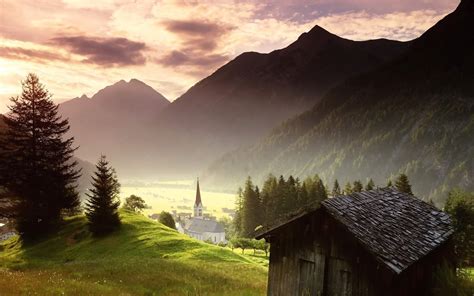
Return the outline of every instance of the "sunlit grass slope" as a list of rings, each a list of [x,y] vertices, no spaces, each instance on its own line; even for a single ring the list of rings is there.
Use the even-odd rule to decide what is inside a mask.
[[[112,295],[265,295],[267,270],[253,260],[223,248],[199,242],[139,215],[121,213],[123,226],[120,230],[104,238],[96,239],[88,232],[84,216],[68,219],[59,234],[34,245],[22,247],[20,242],[14,238],[0,245],[0,290],[2,295],[23,294]]]

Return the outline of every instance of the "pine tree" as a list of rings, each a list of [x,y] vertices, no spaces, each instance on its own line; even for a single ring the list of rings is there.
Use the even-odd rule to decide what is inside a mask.
[[[87,195],[89,199],[86,204],[86,213],[89,223],[89,228],[92,233],[96,235],[104,235],[116,229],[120,226],[120,218],[118,213],[118,209],[120,204],[118,193],[119,195],[120,186],[114,169],[110,167],[106,157],[102,155],[96,166],[96,170],[95,174],[92,178],[93,180],[92,185],[93,187]]]
[[[235,236],[240,237],[242,233],[242,218],[243,198],[243,191],[241,187],[238,188],[235,206],[235,215],[233,220],[233,224],[234,232]]]
[[[396,187],[398,191],[410,194],[411,195],[413,194],[411,188],[407,175],[403,174],[400,174],[396,181],[395,186]]]
[[[332,194],[334,197],[340,195],[341,195],[341,189],[338,181],[337,178],[334,182],[333,191],[332,189]]]
[[[352,186],[350,182],[347,182],[345,186],[344,193],[344,194],[349,195],[353,193]]]
[[[324,200],[328,198],[326,187],[324,185],[323,181],[318,177],[315,184],[316,188],[317,195],[316,199],[318,202],[322,202]]]
[[[242,220],[242,236],[247,237],[252,237],[254,233],[255,228],[261,224],[261,205],[260,200],[258,194],[258,188],[255,188],[252,181],[249,176],[244,187],[243,195]]]
[[[63,139],[69,128],[68,120],[62,119],[58,113],[58,105],[54,104],[49,93],[36,75],[30,73],[22,84],[22,92],[20,96],[11,98],[12,105],[8,107],[10,111],[4,118],[7,129],[1,141],[2,153],[0,164],[1,185],[13,196],[18,200],[15,209],[17,229],[23,239],[35,238],[55,228],[58,224],[63,210],[77,210],[80,204],[75,184],[80,175],[80,170],[76,169],[77,163],[72,159],[74,150],[73,145],[73,138]]]
[[[363,185],[361,181],[360,180],[356,180],[355,182],[354,180],[353,188],[353,192],[361,192],[363,189]]]
[[[370,179],[367,184],[365,188],[366,191],[369,191],[374,189],[375,188],[375,184],[373,180],[371,179]]]
[[[275,205],[277,186],[277,181],[276,177],[270,174],[267,178],[263,185],[261,196],[262,208],[263,224],[270,224],[275,217]]]

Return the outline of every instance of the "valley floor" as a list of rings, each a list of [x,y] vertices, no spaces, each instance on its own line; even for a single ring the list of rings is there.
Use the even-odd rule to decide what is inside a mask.
[[[68,220],[59,234],[32,246],[22,247],[15,237],[0,245],[0,290],[2,295],[34,294],[39,295],[49,294],[84,295],[264,295],[266,291],[267,269],[265,260],[258,256],[241,255],[228,249],[207,244],[189,238],[142,216],[125,213],[121,213],[123,225],[119,231],[101,239],[92,238],[87,229],[84,217],[76,217]]]

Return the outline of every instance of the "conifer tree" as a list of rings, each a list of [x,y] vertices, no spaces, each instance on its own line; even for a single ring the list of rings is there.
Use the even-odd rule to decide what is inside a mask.
[[[316,180],[316,185],[315,183],[317,193],[316,200],[320,202],[328,198],[326,187],[324,185],[323,181],[318,177]]]
[[[275,217],[276,196],[277,186],[277,181],[276,177],[270,174],[267,178],[263,185],[261,196],[262,208],[263,224],[268,224],[272,222]]]
[[[356,180],[355,182],[354,180],[353,188],[353,192],[361,192],[363,189],[363,185],[361,181],[360,180]]]
[[[35,74],[29,74],[22,84],[22,92],[20,96],[11,98],[10,112],[3,118],[7,127],[0,144],[2,148],[2,154],[0,158],[0,185],[4,187],[8,193],[17,200],[14,211],[16,216],[16,226],[18,231],[23,239],[35,238],[55,228],[60,220],[63,210],[77,210],[80,204],[75,184],[80,175],[80,171],[76,167],[77,163],[72,159],[74,150],[73,145],[73,138],[63,139],[69,128],[69,122],[58,114],[58,106],[51,100],[51,96]]]
[[[396,181],[395,186],[396,187],[398,191],[410,194],[411,195],[413,194],[411,188],[407,175],[403,174],[400,174]]]
[[[370,179],[367,184],[365,188],[366,191],[369,191],[374,189],[375,188],[375,184],[373,180],[371,179]]]
[[[254,233],[255,228],[261,224],[261,215],[262,213],[260,200],[258,194],[258,188],[255,188],[252,181],[248,176],[243,193],[242,221],[242,236],[247,237],[252,237]]]
[[[352,186],[350,182],[347,182],[344,189],[344,194],[349,195],[353,193]]]
[[[391,179],[389,179],[387,183],[387,187],[392,187],[393,185]]]
[[[235,236],[240,237],[242,233],[242,218],[243,198],[243,191],[241,187],[239,187],[237,193],[236,201],[235,206],[235,215],[233,221],[234,232]]]
[[[118,193],[119,195],[120,186],[114,169],[110,167],[106,157],[102,155],[96,166],[96,170],[95,174],[92,178],[93,180],[92,185],[93,187],[87,195],[89,199],[86,204],[86,215],[88,219],[90,231],[95,235],[104,235],[116,229],[120,226],[120,218],[118,213],[118,209],[120,204]]]
[[[334,182],[333,191],[332,189],[332,194],[334,197],[340,195],[341,195],[341,189],[338,181],[337,178]]]

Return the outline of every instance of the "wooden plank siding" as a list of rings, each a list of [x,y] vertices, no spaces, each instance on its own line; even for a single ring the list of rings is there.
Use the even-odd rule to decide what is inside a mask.
[[[366,296],[379,295],[429,295],[428,288],[433,271],[440,259],[445,257],[448,247],[441,247],[398,275],[379,262],[337,221],[321,209],[312,214],[301,218],[285,225],[276,233],[267,238],[271,244],[268,284],[268,295],[273,296],[309,295],[328,296],[362,295]]]

